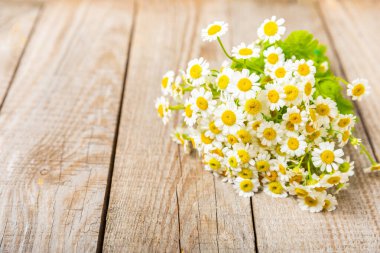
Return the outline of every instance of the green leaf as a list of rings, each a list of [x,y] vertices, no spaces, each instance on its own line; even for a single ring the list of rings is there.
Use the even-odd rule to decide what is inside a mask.
[[[319,82],[317,86],[317,88],[319,92],[322,96],[327,97],[334,99],[340,94],[341,88],[341,87],[338,82],[331,80],[324,80],[320,82]]]
[[[341,114],[353,114],[354,112],[354,107],[351,101],[343,97],[341,93],[339,93],[339,94],[335,99],[335,100],[337,104],[338,109]]]
[[[323,57],[325,52],[326,48],[319,44],[318,40],[314,39],[313,35],[307,31],[301,30],[297,31],[293,31],[284,41],[280,41],[279,44],[283,50],[286,58],[290,58],[294,56],[299,59],[310,59],[316,57]]]

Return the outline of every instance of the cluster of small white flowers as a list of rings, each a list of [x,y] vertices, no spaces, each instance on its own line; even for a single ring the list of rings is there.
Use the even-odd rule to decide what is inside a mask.
[[[188,64],[186,71],[181,71],[177,78],[172,70],[164,74],[161,85],[164,96],[157,99],[156,106],[159,115],[166,124],[174,111],[181,111],[181,126],[176,129],[173,136],[176,141],[184,146],[186,151],[196,148],[201,156],[206,170],[223,177],[226,182],[232,183],[239,195],[249,197],[261,189],[273,198],[282,198],[292,195],[297,198],[302,209],[317,212],[324,210],[331,211],[336,208],[337,202],[334,194],[348,185],[349,177],[353,175],[354,163],[344,156],[342,148],[351,138],[359,143],[351,134],[356,119],[355,115],[339,113],[336,102],[330,98],[315,94],[317,82],[316,73],[320,71],[324,72],[328,70],[328,62],[316,63],[309,59],[287,58],[278,42],[285,31],[284,20],[273,17],[264,21],[258,30],[259,40],[251,44],[242,43],[232,49],[232,57],[227,53],[229,60],[223,63],[219,70],[211,69],[208,62],[202,58],[191,60]],[[228,30],[228,25],[223,22],[214,22],[201,31],[204,41],[218,41],[225,50],[219,38]],[[348,95],[358,100],[368,93],[369,87],[366,80],[359,79],[348,84]],[[256,66],[253,60],[263,58],[263,70]],[[172,105],[167,95],[172,98]]]

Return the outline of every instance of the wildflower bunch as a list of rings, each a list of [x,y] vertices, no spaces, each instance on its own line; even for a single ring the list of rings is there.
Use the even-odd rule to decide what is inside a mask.
[[[157,99],[156,106],[158,114],[166,125],[175,110],[181,114],[180,125],[173,134],[174,139],[188,151],[194,148],[199,152],[206,170],[210,171],[232,185],[241,196],[248,197],[252,196],[261,189],[267,194],[275,198],[283,198],[291,195],[296,197],[302,209],[317,212],[324,210],[331,211],[336,208],[337,202],[334,195],[347,186],[349,178],[354,174],[354,163],[344,156],[343,147],[349,142],[358,147],[371,158],[373,167],[378,165],[358,139],[352,135],[356,119],[351,102],[343,97],[341,83],[347,85],[347,95],[354,100],[360,100],[369,93],[370,88],[366,80],[358,79],[349,83],[342,78],[335,76],[330,69],[325,46],[321,44],[308,31],[294,31],[285,40],[280,39],[285,34],[284,20],[272,17],[261,24],[257,32],[259,39],[250,44],[242,43],[232,49],[231,55],[227,52],[220,38],[229,29],[225,22],[214,22],[202,30],[203,41],[217,41],[228,58],[218,69],[211,69],[208,62],[202,58],[194,59],[189,62],[186,70],[177,75],[171,70],[162,77],[161,85],[163,96]]]

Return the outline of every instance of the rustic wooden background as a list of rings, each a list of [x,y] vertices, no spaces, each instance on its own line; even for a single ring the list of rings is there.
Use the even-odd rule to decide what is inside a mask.
[[[264,18],[274,15],[286,18],[288,30],[308,29],[328,45],[335,71],[349,79],[366,76],[373,87],[371,96],[356,106],[361,119],[356,132],[380,159],[380,62],[380,1],[352,1],[324,0],[320,1],[180,0],[135,1],[131,0],[2,1],[0,5],[0,252],[93,252],[97,251],[117,252],[380,252],[380,174],[363,174],[361,168],[369,166],[365,159],[349,149],[357,168],[349,189],[338,196],[339,205],[336,212],[313,214],[299,210],[294,199],[275,200],[261,193],[249,200],[238,197],[232,189],[202,170],[198,158],[186,156],[169,138],[170,128],[162,125],[154,109],[154,100],[160,93],[160,77],[167,69],[183,68],[189,59],[202,55],[214,64],[224,57],[215,43],[201,43],[200,29],[213,20],[224,20],[230,24],[230,31],[224,38],[228,48],[243,41],[249,42],[256,39],[256,28]]]

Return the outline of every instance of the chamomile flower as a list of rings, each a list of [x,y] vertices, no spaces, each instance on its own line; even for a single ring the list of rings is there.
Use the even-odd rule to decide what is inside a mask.
[[[250,197],[254,195],[254,193],[258,191],[258,186],[259,188],[260,184],[258,180],[254,178],[252,179],[248,179],[237,177],[235,181],[234,182],[234,186],[240,196],[246,197]]]
[[[232,55],[237,59],[247,59],[255,57],[255,58],[259,57],[260,53],[260,48],[257,47],[253,44],[246,45],[245,43],[242,43],[236,47],[233,47],[232,51]]]
[[[230,92],[234,95],[241,100],[245,100],[249,98],[255,97],[257,92],[261,90],[260,85],[258,82],[260,78],[259,77],[258,75],[254,74],[250,74],[248,69],[244,69],[240,72],[236,72],[234,78],[233,82],[229,87]]]
[[[330,211],[331,211],[335,210],[338,203],[337,202],[336,197],[332,196],[334,195],[328,194],[325,199],[324,201],[323,210]]]
[[[340,172],[346,174],[348,176],[353,176],[354,174],[354,161],[350,161],[350,157],[347,157],[345,161],[341,164],[340,163],[339,170]]]
[[[234,71],[231,69],[227,67],[226,67],[224,68],[223,68],[222,72],[218,74],[217,78],[216,79],[216,84],[218,89],[222,91],[225,91],[228,87],[230,84],[232,80],[234,75]]]
[[[285,56],[284,58],[283,50],[279,47],[271,46],[265,50],[263,54],[265,58],[265,63],[270,65],[274,65],[278,63],[284,62]]]
[[[169,108],[169,101],[164,97],[158,97],[156,101],[155,106],[157,110],[157,112],[159,116],[162,120],[164,124],[165,125],[169,120],[171,116],[171,111]]]
[[[237,153],[232,149],[228,147],[226,147],[222,149],[223,153],[224,155],[225,153],[224,160],[224,164],[233,171],[241,171],[240,163],[240,159]]]
[[[315,73],[316,73],[316,69],[314,65],[312,60],[308,60],[306,61],[303,59],[299,60],[296,60],[294,64],[294,75],[304,80],[308,80],[314,77]]]
[[[255,160],[255,167],[258,172],[264,172],[269,171],[270,167],[271,167],[271,163],[272,163],[270,154],[267,152],[259,152]]]
[[[337,105],[336,107],[336,102],[332,100],[329,98],[323,98],[322,96],[318,96],[315,102],[315,111],[317,115],[317,120],[322,124],[329,124],[330,120],[330,118],[335,118],[338,114]]]
[[[283,116],[282,118],[287,122],[290,122],[295,130],[297,130],[305,125],[306,121],[308,120],[308,116],[305,110],[302,110],[302,111],[295,106],[288,108],[286,112]]]
[[[204,129],[206,130],[205,134],[206,136],[217,140],[222,142],[224,138],[223,137],[222,132],[217,126],[216,128],[215,121],[213,120],[208,120],[204,119],[202,120],[204,127],[205,125]]]
[[[303,101],[307,102],[307,103],[312,99],[312,95],[313,95],[316,89],[315,89],[314,85],[315,81],[314,78],[312,79],[306,79],[303,83]]]
[[[278,110],[285,105],[285,100],[284,102],[285,95],[280,85],[274,83],[272,84],[268,84],[265,86],[265,90],[263,93],[263,95],[267,101],[270,109],[271,111]]]
[[[261,124],[257,132],[257,135],[263,145],[269,146],[274,145],[280,142],[282,138],[283,130],[280,125],[281,124],[266,121],[266,122],[261,123]]]
[[[281,151],[289,155],[290,156],[300,156],[304,154],[305,154],[305,150],[307,146],[306,142],[305,141],[305,136],[296,134],[295,132],[290,132],[286,134],[286,136],[285,141],[281,147]]]
[[[290,78],[292,74],[293,63],[290,61],[286,61],[284,62],[279,62],[276,64],[272,66],[271,66],[267,69],[266,70],[266,74],[269,74],[271,78],[281,83],[283,82],[287,82]]]
[[[324,142],[320,143],[318,148],[314,148],[312,152],[312,161],[315,167],[320,167],[321,171],[332,172],[332,170],[336,170],[338,169],[340,164],[343,163],[343,159],[341,158],[344,154],[342,149],[340,149],[334,150],[334,143],[332,142]]]
[[[252,118],[262,114],[262,113],[267,114],[269,109],[265,100],[264,96],[260,95],[258,95],[257,98],[250,98],[244,101],[243,100],[242,106],[244,106],[244,112],[246,112],[249,121]]]
[[[244,165],[252,164],[254,163],[253,158],[255,154],[255,152],[253,148],[248,144],[237,143],[233,145],[233,149],[237,154],[239,158],[241,164]]]
[[[277,20],[275,16],[272,16],[271,19],[265,19],[264,21],[259,28],[257,32],[258,36],[261,40],[268,41],[272,44],[276,41],[281,39],[281,36],[285,33],[286,29],[284,26],[282,26],[285,22],[286,21],[282,18],[278,19]]]
[[[240,141],[244,144],[250,143],[252,142],[253,134],[254,134],[252,130],[246,127],[241,127],[236,133],[237,138],[238,136],[239,141]]]
[[[228,24],[222,21],[215,21],[207,26],[206,28],[202,29],[201,33],[203,42],[204,41],[209,41],[209,42],[217,40],[217,38],[223,36],[228,30]]]
[[[203,117],[207,117],[214,110],[216,103],[217,102],[211,98],[213,97],[211,92],[207,91],[203,88],[198,88],[200,89],[196,89],[192,90],[191,95],[192,110],[195,112],[199,112],[201,113]]]
[[[195,124],[198,117],[198,115],[194,112],[192,108],[192,104],[190,100],[188,99],[185,103],[184,105],[185,107],[183,114],[184,120],[187,126],[191,127]]]
[[[243,113],[238,107],[235,103],[234,101],[227,101],[219,106],[215,111],[216,117],[215,124],[218,128],[222,130],[223,134],[235,134],[243,125],[243,121],[244,117]]]
[[[193,86],[200,86],[200,85],[205,83],[205,77],[210,73],[209,66],[209,62],[205,61],[202,57],[198,59],[194,59],[189,62],[188,65],[186,73],[187,77],[191,80]]]
[[[341,171],[337,171],[332,174],[327,174],[323,176],[319,183],[321,187],[331,187],[338,184],[347,182],[348,180],[348,175],[340,172]]]
[[[306,186],[297,183],[293,183],[288,187],[289,193],[289,194],[299,196],[297,197],[303,198],[309,195],[310,191],[310,187]]]
[[[329,63],[326,61],[325,61],[321,63],[318,68],[318,71],[322,73],[326,73],[328,71],[329,67]]]
[[[344,131],[344,130],[352,128],[354,126],[356,118],[357,117],[351,114],[339,114],[334,120],[333,124],[334,128],[340,131]]]
[[[174,78],[174,73],[173,71],[169,71],[162,77],[161,84],[161,88],[164,95],[168,95],[170,93],[172,82],[173,84]]]
[[[280,183],[282,182],[276,181],[272,182],[271,182],[265,185],[264,186],[264,192],[269,195],[275,198],[284,198],[288,195],[286,190],[283,184]]]
[[[360,101],[364,96],[368,95],[370,90],[370,86],[368,84],[368,80],[364,79],[357,79],[348,84],[347,88],[347,95],[351,97],[352,97],[353,100],[357,100]]]
[[[326,195],[325,193],[317,192],[315,191],[302,198],[298,198],[298,202],[300,207],[302,210],[306,210],[312,212],[319,212],[322,210],[325,203]]]
[[[284,100],[286,104],[286,105],[290,106],[299,105],[302,101],[303,96],[301,86],[300,88],[300,84],[297,83],[293,80],[283,85],[283,89],[285,96]]]
[[[214,154],[206,154],[204,158],[205,169],[209,171],[220,172],[223,168],[223,164],[222,162],[223,158],[218,155]]]

